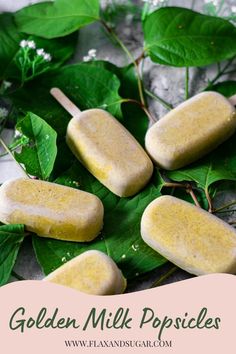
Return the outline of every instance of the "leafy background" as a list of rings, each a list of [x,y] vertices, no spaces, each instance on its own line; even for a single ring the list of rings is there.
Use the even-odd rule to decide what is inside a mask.
[[[35,175],[74,187],[79,183],[80,188],[93,192],[102,198],[106,211],[105,227],[100,237],[92,244],[73,245],[69,243],[33,237],[33,245],[42,268],[46,274],[74,256],[91,247],[102,250],[111,255],[129,278],[130,290],[145,287],[170,268],[168,264],[158,268],[166,261],[154,252],[141,241],[139,231],[139,219],[146,205],[159,194],[163,183],[159,175],[155,175],[150,185],[135,198],[119,199],[107,190],[76,162],[64,143],[64,135],[69,116],[48,94],[50,87],[55,84],[60,87],[83,109],[94,107],[103,107],[115,115],[134,135],[142,144],[148,124],[147,117],[139,107],[119,102],[122,97],[138,99],[137,84],[133,69],[126,57],[120,49],[106,34],[100,24],[94,23],[69,36],[62,23],[60,35],[67,36],[51,40],[31,37],[40,34],[27,28],[30,37],[38,41],[49,52],[54,52],[62,47],[59,41],[63,41],[63,52],[59,50],[53,65],[55,70],[45,74],[30,82],[10,96],[22,116],[28,111],[32,111],[35,115],[30,114],[18,124],[32,142],[40,137],[35,133],[43,117],[45,123],[43,128],[53,141],[57,132],[57,147],[58,155],[53,169],[54,153],[46,171],[38,168],[37,160],[32,167]],[[212,195],[216,193],[213,182],[224,179],[235,180],[235,149],[232,139],[221,149],[194,165],[167,175],[174,181],[192,181],[202,188],[197,194],[203,206],[207,207],[207,202],[203,190],[208,188]],[[146,58],[144,68],[144,81],[149,90],[175,105],[184,99],[184,85],[185,65],[199,65],[212,63],[212,53],[207,52],[204,63],[195,62],[195,56],[190,57],[191,62],[177,62],[175,66],[183,66],[182,69],[156,65]],[[133,14],[132,21],[124,15],[124,9],[105,11],[104,16],[115,24],[118,35],[132,51],[135,57],[139,56],[143,42],[140,24],[136,19],[140,14],[133,2],[128,2],[128,12]],[[31,241],[26,238],[15,268],[17,272],[24,275],[27,279],[41,276],[32,254]],[[191,68],[189,91],[192,95],[208,86],[208,79],[215,75],[217,65],[206,68]],[[236,86],[231,73],[226,83],[213,85],[213,89],[229,96],[236,92]],[[90,49],[96,47],[99,62],[79,63]],[[150,100],[149,104],[156,117],[166,114],[166,109],[156,101]],[[78,39],[73,63],[77,63],[58,70],[58,66],[70,57]],[[218,58],[227,57],[235,48],[231,42],[225,45]],[[169,54],[163,58],[163,53],[158,50],[152,59],[160,63],[160,59],[156,60],[160,55],[165,64],[173,65]],[[16,40],[7,53],[8,61],[15,56],[18,49]],[[190,277],[186,273],[179,271],[170,281]],[[7,72],[16,78],[20,74],[14,64]],[[176,196],[192,201],[184,191],[178,190]],[[169,4],[189,5],[189,1],[173,1]],[[225,191],[233,186],[227,184],[221,188],[225,199]],[[197,1],[194,8],[202,10],[203,2]],[[17,245],[10,255],[13,260],[19,248]],[[16,159],[23,161],[26,147]],[[152,274],[139,275],[158,267]],[[17,20],[22,27],[22,17],[22,13]],[[6,73],[0,66],[0,73],[3,77]],[[234,32],[230,26],[232,41],[234,40]],[[33,125],[36,129],[29,129],[29,120]],[[108,59],[113,65],[103,61]],[[145,42],[150,41],[146,35]],[[113,224],[120,225],[114,229]],[[116,67],[123,65],[123,69]],[[11,33],[16,30],[11,28]],[[49,37],[55,37],[54,33]],[[164,190],[167,194],[170,190]]]

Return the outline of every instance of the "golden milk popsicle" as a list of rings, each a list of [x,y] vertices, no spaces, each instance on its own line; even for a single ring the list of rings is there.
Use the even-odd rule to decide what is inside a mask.
[[[126,287],[126,280],[113,260],[101,251],[90,250],[92,251],[87,251],[76,257],[60,267],[44,278],[44,280],[70,287],[88,294],[99,295],[110,295],[123,293]]]
[[[236,116],[233,104],[236,104],[236,100],[235,96],[228,100],[221,94],[214,92],[203,92],[186,101],[178,106],[157,122],[147,131],[145,142],[146,149],[153,161],[159,166],[167,170],[172,170],[180,168],[188,164],[193,162],[211,151],[230,137],[236,131]]]
[[[151,247],[170,261],[191,274],[200,275],[211,273],[236,273],[236,230],[220,219],[206,211],[187,202],[171,196],[161,196],[149,204],[142,215],[141,224],[141,234],[144,241]]]
[[[4,183],[0,188],[0,221],[6,224],[24,224],[27,230],[31,231],[42,237],[48,237],[63,240],[81,242],[93,240],[99,233],[103,225],[103,206],[101,201],[95,196],[89,193],[53,183],[27,178],[18,178]]]
[[[115,194],[121,197],[126,197],[134,195],[148,183],[153,171],[153,165],[147,154],[135,139],[112,115],[105,111],[100,109],[90,109],[82,112],[57,88],[52,88],[51,93],[54,97],[73,117],[69,123],[66,137],[67,143],[73,153],[90,172],[104,185]]]

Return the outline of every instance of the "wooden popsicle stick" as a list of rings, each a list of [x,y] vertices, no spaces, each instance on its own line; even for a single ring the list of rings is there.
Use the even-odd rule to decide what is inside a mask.
[[[77,115],[81,113],[81,110],[65,95],[60,89],[55,87],[50,90],[51,95],[57,100],[60,105],[64,107],[67,112],[71,114],[72,117]]]
[[[234,95],[230,97],[229,100],[232,105],[236,106],[236,95]]]

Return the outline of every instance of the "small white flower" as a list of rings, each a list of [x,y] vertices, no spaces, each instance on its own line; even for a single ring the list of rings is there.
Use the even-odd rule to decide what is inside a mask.
[[[231,9],[233,13],[236,13],[236,6],[232,6]]]
[[[0,108],[0,118],[6,118],[8,115],[8,110],[5,108]]]
[[[45,53],[43,56],[44,60],[48,62],[50,62],[52,60],[52,56],[48,53]]]
[[[87,62],[91,60],[91,57],[89,56],[84,56],[83,59],[84,62]]]
[[[34,41],[32,40],[30,41],[28,41],[28,47],[32,49],[35,49],[36,47],[36,45]]]
[[[38,56],[44,56],[45,54],[45,52],[43,48],[39,49],[38,48],[36,52]]]
[[[20,45],[21,48],[24,48],[28,46],[28,41],[26,40],[21,40]]]
[[[2,84],[4,89],[6,90],[7,89],[11,87],[12,85],[12,83],[8,81],[6,81],[4,80]]]
[[[83,61],[86,62],[90,61],[96,58],[96,57],[97,50],[95,49],[91,49],[88,51],[88,55],[87,55],[83,57]]]
[[[22,134],[20,131],[16,130],[15,129],[14,138],[19,138],[23,135]]]
[[[88,56],[92,58],[95,58],[96,56],[97,50],[95,49],[90,49],[88,52]]]

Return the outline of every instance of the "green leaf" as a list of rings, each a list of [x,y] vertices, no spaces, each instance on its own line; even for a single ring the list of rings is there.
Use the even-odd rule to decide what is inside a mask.
[[[16,22],[21,32],[35,35],[46,38],[53,38],[65,36],[79,29],[80,28],[93,22],[99,20],[99,0],[57,0],[53,2],[44,2],[26,7],[17,12],[15,16]]]
[[[215,91],[220,93],[226,97],[230,97],[236,94],[236,81],[224,81],[210,87],[209,90],[211,91]]]
[[[158,10],[149,15],[144,22],[145,49],[148,53],[153,61],[161,64],[179,67],[204,66],[230,58],[236,55],[236,48],[235,44],[236,38],[236,29],[229,21],[215,17],[203,15],[188,9],[176,7],[165,7]]]
[[[4,72],[5,74],[6,69],[18,50],[19,46],[19,43],[22,38],[22,35],[18,33],[14,22],[13,17],[11,14],[6,13],[4,14],[0,14],[0,44],[1,42],[0,49],[0,79],[4,77]]]
[[[15,157],[17,161],[24,164],[27,172],[32,175],[36,176],[44,180],[48,178],[52,172],[57,153],[57,148],[56,143],[57,135],[55,131],[42,119],[36,115],[32,113],[28,113],[25,118],[18,123],[16,128],[23,134],[29,138],[29,143],[27,146],[23,146],[20,153],[15,153]]]
[[[0,78],[14,78],[21,79],[20,71],[15,62],[15,60],[21,48],[20,48],[19,44],[22,39],[30,40],[34,40],[36,44],[37,48],[44,48],[46,52],[50,53],[52,56],[52,60],[49,67],[47,69],[51,70],[58,67],[71,57],[75,50],[76,45],[77,41],[77,35],[73,34],[66,37],[50,40],[33,36],[24,35],[18,32],[18,30],[15,24],[13,15],[5,13],[0,15],[0,44],[1,42],[0,51]]]
[[[214,183],[223,180],[229,180],[236,181],[236,147],[235,142],[236,134],[233,137],[223,144],[218,147],[215,151],[208,155],[204,158],[191,165],[176,171],[167,171],[166,174],[172,180],[180,182],[185,181],[191,181],[196,182],[197,186],[203,189],[207,189]]]
[[[57,131],[58,135],[64,137],[68,123],[70,119],[70,115],[59,105],[49,92],[52,87],[58,87],[82,110],[93,108],[100,108],[107,107],[107,111],[119,118],[122,116],[120,105],[121,105],[121,99],[118,93],[120,85],[118,78],[112,73],[107,70],[89,65],[81,62],[80,64],[70,65],[43,76],[26,84],[24,88],[18,90],[11,97],[16,107],[22,112],[31,111],[43,118],[51,126]]]
[[[24,233],[24,225],[5,225],[0,227],[0,286],[6,284],[10,276],[16,260],[18,253],[20,247],[24,239],[25,234]]]
[[[34,248],[39,262],[46,274],[51,272],[60,266],[65,262],[86,251],[92,249],[103,251],[112,257],[128,278],[132,278],[139,274],[144,273],[157,267],[165,263],[165,259],[145,244],[142,240],[140,233],[140,222],[143,211],[150,202],[160,195],[160,191],[163,185],[163,181],[158,176],[139,194],[131,198],[120,198],[116,196],[99,183],[93,176],[77,162],[69,171],[55,181],[72,187],[78,187],[96,195],[102,200],[105,211],[104,227],[100,236],[90,243],[73,243],[35,237],[33,240]]]

